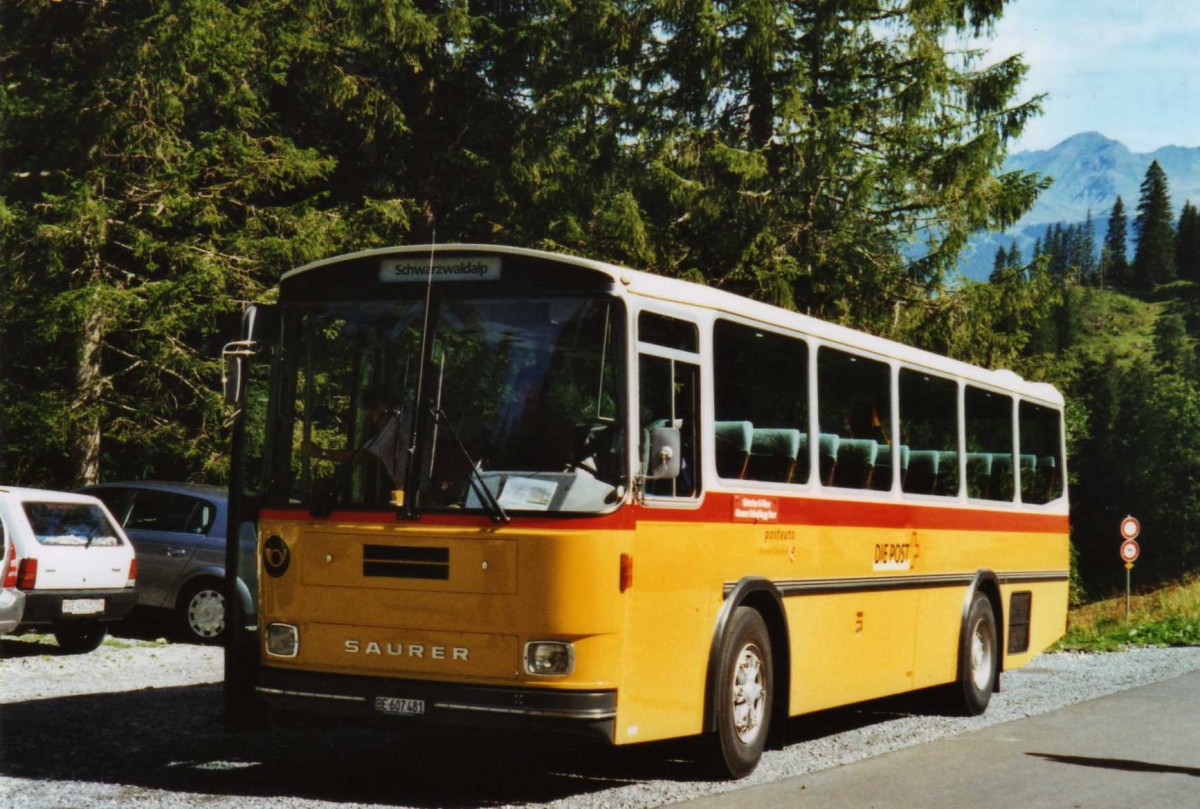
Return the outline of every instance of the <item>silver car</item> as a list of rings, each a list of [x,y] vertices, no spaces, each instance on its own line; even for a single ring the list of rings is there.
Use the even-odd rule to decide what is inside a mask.
[[[224,591],[226,554],[227,492],[220,487],[197,484],[143,481],[105,483],[80,490],[101,499],[115,516],[136,549],[139,566],[137,584],[139,606],[172,611],[178,628],[188,640],[212,644],[223,639],[226,623]],[[240,528],[239,592],[244,615],[251,624],[255,613],[256,572],[255,533],[249,522]]]

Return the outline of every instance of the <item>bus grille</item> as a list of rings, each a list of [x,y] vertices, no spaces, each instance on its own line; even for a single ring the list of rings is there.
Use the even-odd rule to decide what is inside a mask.
[[[449,561],[449,548],[363,545],[363,575],[367,577],[381,577],[435,580],[448,580],[450,570]]]
[[[1007,650],[1010,654],[1022,653],[1028,650],[1030,643],[1031,601],[1032,592],[1028,591],[1021,591],[1011,594],[1009,609],[1009,638]]]

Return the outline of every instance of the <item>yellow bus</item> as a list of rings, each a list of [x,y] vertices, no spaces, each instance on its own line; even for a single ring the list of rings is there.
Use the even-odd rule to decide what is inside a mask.
[[[228,361],[245,438],[235,452],[238,497],[249,491],[258,525],[259,607],[252,691],[276,714],[329,714],[401,727],[489,726],[590,735],[620,745],[703,734],[717,771],[736,779],[754,770],[765,747],[781,745],[788,717],[913,690],[933,688],[966,715],[984,711],[1003,671],[1022,666],[1061,635],[1065,626],[1069,566],[1063,399],[1052,386],[973,366],[711,288],[581,258],[511,247],[455,244],[371,250],[322,260],[284,274],[275,306],[258,312]]]

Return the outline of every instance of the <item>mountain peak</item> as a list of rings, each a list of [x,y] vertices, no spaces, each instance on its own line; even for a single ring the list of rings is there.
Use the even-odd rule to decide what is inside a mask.
[[[1122,196],[1128,213],[1137,205],[1142,180],[1152,160],[1157,160],[1168,177],[1172,206],[1176,211],[1187,201],[1197,202],[1200,198],[1200,147],[1165,146],[1150,153],[1134,153],[1123,144],[1094,131],[1076,134],[1045,150],[1019,152],[1008,156],[1004,170],[1035,172],[1054,181],[1017,225],[1002,234],[978,234],[973,238],[975,253],[965,258],[963,269],[969,277],[980,279],[988,277],[998,245],[1009,246],[1015,241],[1024,255],[1029,256],[1034,241],[1044,233],[1046,226],[1061,222],[1066,225],[1084,222],[1090,209],[1099,234],[1116,197]]]
[[[1113,144],[1118,144],[1119,142],[1108,138],[1098,131],[1090,131],[1075,134],[1069,137],[1053,148],[1058,148],[1069,145],[1080,146],[1095,147]]]

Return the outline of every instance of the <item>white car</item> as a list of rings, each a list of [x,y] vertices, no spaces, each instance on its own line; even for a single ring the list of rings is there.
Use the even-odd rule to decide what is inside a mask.
[[[9,549],[4,560],[5,584],[24,597],[23,611],[14,630],[18,632],[33,629],[52,632],[65,652],[88,652],[98,647],[107,633],[108,625],[125,617],[136,603],[135,585],[137,566],[134,548],[102,502],[88,495],[0,486],[0,516]]]

